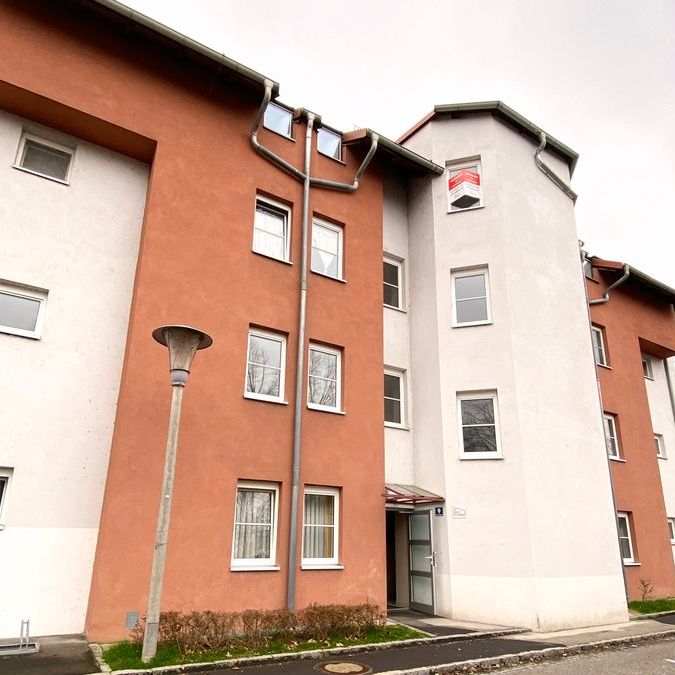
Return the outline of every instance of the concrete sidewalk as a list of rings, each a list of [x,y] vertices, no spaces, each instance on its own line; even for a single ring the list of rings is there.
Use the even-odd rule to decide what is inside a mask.
[[[42,637],[36,639],[40,646],[40,651],[32,654],[5,656],[0,657],[0,675],[83,675],[99,670],[84,636],[78,635],[68,636]]]

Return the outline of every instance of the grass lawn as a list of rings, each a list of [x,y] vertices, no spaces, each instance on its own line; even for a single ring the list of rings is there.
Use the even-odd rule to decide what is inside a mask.
[[[176,646],[159,647],[155,657],[148,665],[141,662],[141,646],[130,642],[117,643],[104,651],[104,659],[113,670],[144,668],[199,662],[206,662],[226,659],[312,650],[402,640],[426,637],[424,634],[407,627],[399,625],[387,625],[381,628],[372,629],[361,639],[341,639],[338,635],[326,641],[301,641],[288,643],[281,641],[271,642],[266,646],[258,650],[235,648],[224,650],[192,653],[182,656]]]
[[[675,598],[667,598],[661,599],[629,602],[628,605],[629,609],[644,614],[668,611],[675,611]]]

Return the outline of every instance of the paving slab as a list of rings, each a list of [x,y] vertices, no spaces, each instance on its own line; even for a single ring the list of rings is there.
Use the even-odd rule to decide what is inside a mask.
[[[32,654],[5,656],[0,657],[0,675],[85,675],[98,671],[99,669],[84,636],[37,637],[40,646],[40,651]]]

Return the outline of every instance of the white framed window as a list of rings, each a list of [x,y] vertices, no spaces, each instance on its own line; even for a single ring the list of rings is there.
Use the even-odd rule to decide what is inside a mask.
[[[607,453],[610,458],[616,459],[620,458],[620,449],[617,428],[616,416],[609,413],[603,413],[603,423]]]
[[[654,378],[652,361],[650,357],[642,354],[642,364],[643,374],[646,379],[654,380]]]
[[[21,137],[18,148],[14,167],[21,170],[68,185],[75,149],[32,134],[24,132]]]
[[[675,518],[669,517],[667,520],[668,528],[671,544],[675,545]]]
[[[343,227],[315,218],[312,225],[311,271],[337,279],[342,280],[343,272]]]
[[[309,344],[308,390],[308,407],[313,409],[334,412],[341,412],[341,391],[342,385],[341,364],[342,354],[340,350],[315,343]]]
[[[635,563],[634,551],[631,533],[630,520],[630,514],[627,512],[618,512],[617,517],[620,551],[624,563]]]
[[[492,319],[489,298],[489,277],[487,267],[470,269],[451,272],[452,279],[453,327],[485,325],[491,323]]]
[[[604,342],[604,337],[602,328],[593,325],[591,329],[592,333],[592,338],[595,363],[602,366],[606,366],[608,365]]]
[[[383,261],[383,304],[385,306],[397,309],[403,309],[403,262],[386,256]]]
[[[491,459],[503,457],[500,442],[497,396],[496,392],[475,392],[458,395],[458,416],[460,457],[467,459]]]
[[[285,402],[284,397],[286,346],[286,339],[283,335],[259,329],[251,329],[248,336],[247,365],[246,370],[245,397],[275,402]]]
[[[463,211],[479,208],[484,206],[481,163],[479,159],[471,161],[446,165],[446,175],[448,191],[448,213]]]
[[[405,377],[404,372],[387,368],[384,372],[384,418],[386,426],[397,427],[404,427],[406,423]]]
[[[292,123],[293,113],[288,109],[271,101],[267,107],[264,114],[263,125],[266,129],[270,130],[285,137],[292,138]]]
[[[304,493],[303,526],[302,561],[302,568],[308,568],[334,567],[339,565],[339,490],[334,488],[306,486]]]
[[[659,434],[654,434],[654,439],[656,450],[656,454],[658,458],[666,459],[667,455],[665,449],[663,435]]]
[[[262,567],[276,568],[276,554],[279,484],[248,481],[240,481],[237,486],[231,564],[232,568],[255,569]]]
[[[267,198],[258,196],[256,198],[254,224],[253,251],[269,257],[288,262],[290,261],[290,243],[291,209],[285,205]]]
[[[342,139],[341,135],[324,127],[318,128],[317,137],[317,151],[339,161],[342,159]]]
[[[7,497],[13,472],[13,468],[4,467],[0,467],[0,529],[4,529],[5,524],[6,512]]]
[[[47,296],[47,291],[18,284],[0,281],[0,332],[36,339],[41,337],[42,327]]]
[[[589,258],[585,258],[583,262],[583,266],[584,276],[589,279],[594,280],[593,266],[591,261]]]

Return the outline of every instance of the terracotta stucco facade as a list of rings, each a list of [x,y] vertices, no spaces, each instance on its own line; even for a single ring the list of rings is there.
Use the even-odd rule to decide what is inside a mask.
[[[598,366],[599,379],[604,412],[616,416],[621,457],[609,460],[617,511],[629,514],[635,562],[623,565],[629,600],[641,600],[643,587],[641,579],[653,585],[652,597],[669,597],[675,595],[675,569],[671,542],[667,524],[667,514],[654,439],[654,434],[642,362],[642,354],[663,360],[675,354],[675,318],[672,300],[630,276],[623,284],[610,291],[608,303],[590,305],[592,324],[602,329],[608,367]],[[601,298],[609,286],[620,278],[623,272],[622,265],[594,259],[594,280],[586,280],[590,300]]]
[[[262,95],[194,66],[162,48],[154,48],[85,11],[67,11],[56,3],[7,3],[1,9],[0,36],[4,54],[0,68],[0,104],[13,112],[152,162],[126,350],[86,627],[92,640],[124,639],[126,611],[145,612],[162,471],[170,395],[166,351],[151,339],[152,329],[166,323],[197,325],[214,336],[214,347],[198,355],[185,397],[162,608],[169,610],[266,608],[285,606],[286,597],[291,468],[301,242],[301,184],[256,154],[249,145],[249,133]],[[301,484],[336,487],[341,490],[340,570],[298,570],[297,605],[336,601],[385,603],[383,464],[381,270],[382,234],[382,186],[377,163],[372,164],[355,194],[312,189],[310,211],[344,227],[344,282],[309,274],[307,338],[343,349],[343,415],[303,409]],[[279,483],[278,572],[230,572],[233,516],[238,479]],[[287,335],[285,399],[288,406],[243,398],[249,326],[263,327]],[[253,219],[257,191],[286,203],[292,208],[291,265],[252,253]],[[347,149],[342,164],[313,152],[313,174],[350,183],[364,153]],[[262,130],[260,140],[297,166],[302,166],[304,126],[295,124],[293,141]]]

